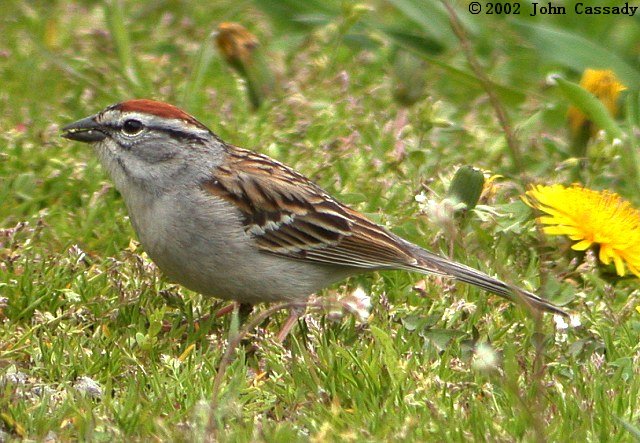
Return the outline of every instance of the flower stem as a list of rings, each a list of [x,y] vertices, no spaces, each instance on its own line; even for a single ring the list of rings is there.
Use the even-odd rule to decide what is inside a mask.
[[[453,32],[455,33],[460,42],[468,63],[487,94],[501,126],[505,134],[506,140],[514,167],[521,173],[523,170],[523,162],[518,140],[512,128],[507,114],[501,102],[495,92],[489,79],[478,61],[475,57],[468,38],[453,7],[445,0],[442,3],[448,12]]]

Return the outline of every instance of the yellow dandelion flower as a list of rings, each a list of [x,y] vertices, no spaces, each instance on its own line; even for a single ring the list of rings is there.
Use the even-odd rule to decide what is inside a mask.
[[[482,201],[487,201],[493,198],[499,189],[500,185],[499,181],[505,176],[497,174],[493,174],[489,171],[484,170],[484,175],[485,179],[480,199]]]
[[[617,102],[620,92],[628,89],[618,79],[613,71],[609,70],[602,70],[586,69],[581,79],[580,86],[594,95],[607,107],[612,116],[616,115],[618,110],[617,106]],[[576,107],[570,106],[568,113],[569,122],[573,135],[578,134],[585,129],[594,134],[595,131],[587,117],[583,112]]]
[[[594,244],[599,245],[599,259],[605,264],[614,263],[618,275],[625,276],[625,263],[628,270],[640,278],[640,212],[615,193],[607,191],[594,191],[575,184],[568,188],[558,184],[549,186],[541,185],[533,186],[523,198],[525,203],[548,214],[537,219],[544,226],[543,231],[550,235],[565,235],[577,242],[571,248],[575,250],[585,250]]]

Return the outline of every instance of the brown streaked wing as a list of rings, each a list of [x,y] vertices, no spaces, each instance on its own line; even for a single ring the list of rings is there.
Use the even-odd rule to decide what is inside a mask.
[[[203,183],[203,188],[212,194],[236,204],[243,215],[246,232],[253,236],[259,249],[266,252],[298,259],[363,268],[374,268],[413,267],[418,262],[397,238],[382,227],[368,220],[358,213],[336,201],[317,186],[300,174],[280,163],[260,154],[228,145],[227,150],[228,160],[223,166],[219,166],[214,174],[216,178]]]

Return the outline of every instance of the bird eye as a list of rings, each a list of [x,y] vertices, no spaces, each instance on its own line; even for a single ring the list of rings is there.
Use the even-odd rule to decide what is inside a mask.
[[[125,121],[122,127],[122,131],[127,135],[132,136],[139,134],[143,129],[144,128],[143,124],[139,121],[134,119],[130,119]]]

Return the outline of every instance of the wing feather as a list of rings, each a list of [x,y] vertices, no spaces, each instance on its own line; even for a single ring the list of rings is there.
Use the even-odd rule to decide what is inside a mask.
[[[219,166],[213,175],[216,178],[203,183],[203,190],[236,204],[241,211],[246,233],[253,236],[259,249],[264,252],[305,260],[369,269],[377,269],[415,265],[416,261],[393,234],[335,200],[320,188],[301,175],[282,164],[259,154],[229,145],[227,152],[228,160],[224,166]]]

